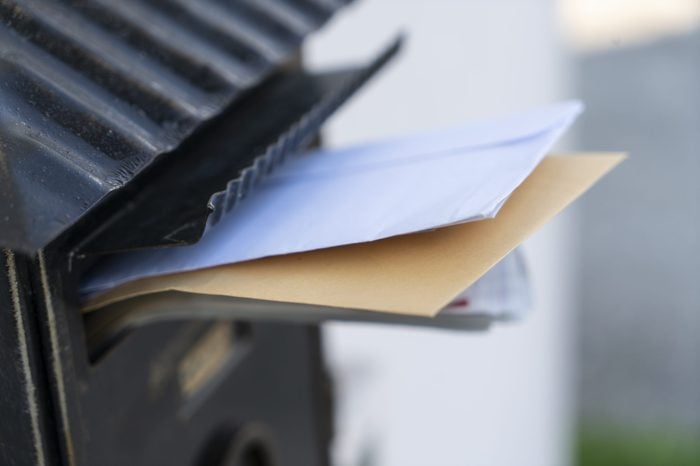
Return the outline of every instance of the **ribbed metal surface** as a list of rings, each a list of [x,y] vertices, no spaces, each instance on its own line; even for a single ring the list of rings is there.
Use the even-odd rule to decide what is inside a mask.
[[[343,2],[321,0],[0,0],[0,245],[27,250],[42,246],[110,191],[120,187],[161,154],[173,150],[198,127],[221,112],[295,53],[303,37],[323,24]]]

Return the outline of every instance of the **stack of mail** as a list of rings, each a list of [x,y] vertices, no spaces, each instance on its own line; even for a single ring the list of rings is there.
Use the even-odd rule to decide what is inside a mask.
[[[295,156],[257,186],[251,195],[204,232],[202,239],[192,246],[122,253],[101,261],[84,282],[85,311],[92,311],[121,302],[140,297],[152,304],[167,301],[169,312],[176,313],[180,301],[191,314],[194,303],[207,303],[199,307],[252,318],[260,316],[293,320],[301,318],[422,321],[436,317],[452,325],[464,315],[517,316],[531,304],[523,259],[514,250],[523,240],[591,186],[622,159],[621,155],[609,154],[544,157],[581,111],[579,102],[567,102],[509,117],[472,123],[450,129],[337,150],[321,150]]]

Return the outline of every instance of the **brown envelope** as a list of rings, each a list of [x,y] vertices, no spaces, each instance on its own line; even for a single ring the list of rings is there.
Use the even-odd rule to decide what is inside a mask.
[[[578,197],[625,157],[620,154],[591,154],[547,157],[511,196],[495,219],[469,223],[366,243],[267,258],[236,264],[139,280],[116,288],[89,301],[83,310],[87,311],[128,298],[163,291],[179,291],[188,293],[226,296],[423,316],[434,316],[457,295],[469,286],[526,238]]]

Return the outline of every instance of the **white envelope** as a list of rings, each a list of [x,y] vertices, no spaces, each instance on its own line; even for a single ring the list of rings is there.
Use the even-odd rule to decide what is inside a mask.
[[[82,291],[91,294],[140,278],[196,270],[260,258],[372,241],[495,216],[512,191],[523,182],[581,111],[582,105],[577,102],[567,102],[505,118],[466,124],[456,128],[338,150],[323,150],[294,157],[255,190],[253,194],[206,232],[197,245],[124,253],[104,261],[90,273]]]

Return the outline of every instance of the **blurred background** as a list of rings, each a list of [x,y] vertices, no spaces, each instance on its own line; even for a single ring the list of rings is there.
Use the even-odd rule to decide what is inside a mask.
[[[336,385],[336,435],[332,454],[338,466],[563,465],[700,465],[700,183],[700,0],[359,0],[309,43],[305,57],[311,67],[324,68],[367,58],[400,30],[408,35],[407,47],[393,65],[333,120],[325,136],[329,146],[346,144],[520,110],[566,98],[581,98],[588,108],[559,149],[563,151],[629,151],[630,158],[570,209],[526,243],[537,304],[524,321],[495,326],[489,333],[475,334],[351,324],[328,324],[324,331],[329,363]]]

